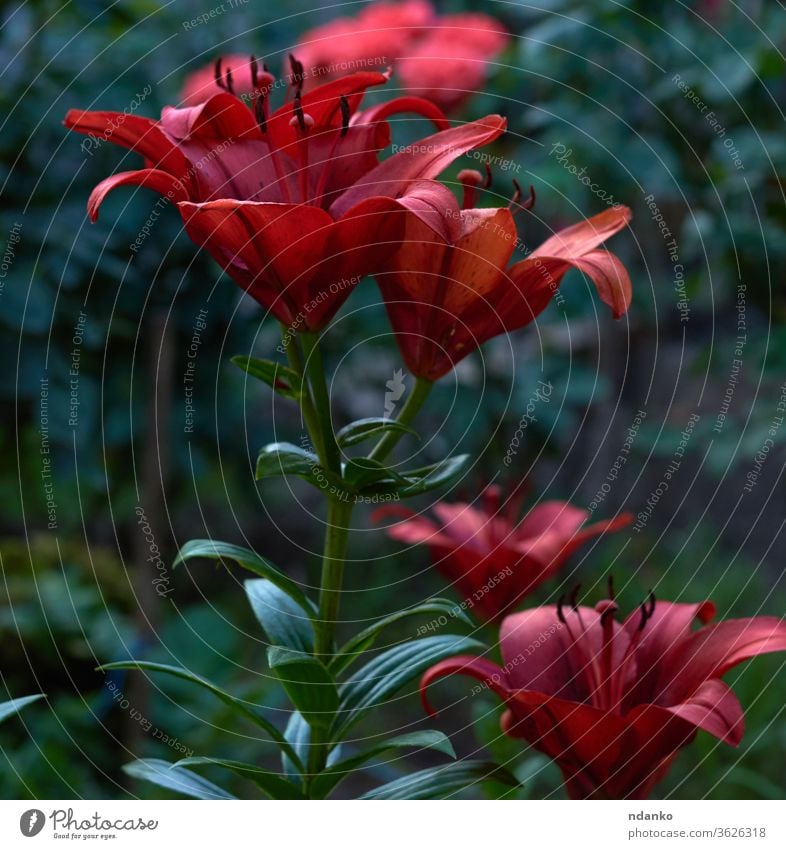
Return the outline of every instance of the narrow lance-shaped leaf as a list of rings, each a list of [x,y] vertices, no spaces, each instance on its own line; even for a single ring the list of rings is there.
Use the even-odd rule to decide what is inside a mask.
[[[350,447],[370,439],[375,439],[389,432],[398,433],[407,433],[417,436],[415,431],[403,424],[393,419],[379,417],[377,418],[366,418],[354,421],[339,430],[336,435],[336,440],[339,446],[343,448]]]
[[[331,738],[336,741],[343,739],[348,729],[374,707],[390,698],[405,684],[415,678],[439,660],[484,648],[476,639],[454,635],[428,637],[404,643],[383,652],[352,675],[341,688],[339,714],[331,731]]]
[[[297,766],[302,769],[303,765],[295,752],[279,730],[255,709],[239,699],[227,693],[213,683],[182,668],[148,661],[120,661],[103,665],[97,668],[102,671],[116,669],[127,669],[157,672],[185,680],[209,691],[225,704],[243,715],[253,723],[262,728],[278,746],[281,750],[285,751]]]
[[[312,783],[312,792],[319,797],[324,797],[342,780],[370,760],[378,758],[382,755],[397,749],[431,749],[455,758],[455,753],[448,737],[442,732],[435,730],[427,730],[398,736],[378,743],[357,754],[329,766]]]
[[[175,764],[175,768],[204,765],[219,767],[230,771],[242,778],[252,781],[264,792],[273,799],[294,799],[303,800],[305,797],[298,786],[278,775],[255,765],[233,760],[205,757],[191,757],[180,760]]]
[[[233,800],[237,798],[217,785],[188,770],[160,759],[149,758],[137,760],[123,766],[123,771],[132,777],[150,782],[159,786],[179,793],[183,795],[202,800]]]
[[[317,455],[291,443],[279,442],[269,444],[263,447],[258,456],[256,470],[256,479],[260,480],[269,477],[292,475],[302,478],[321,491],[328,491],[332,486],[338,491],[346,490],[347,486],[338,475],[320,465]]]
[[[252,579],[244,582],[245,590],[254,614],[262,626],[268,639],[271,644],[284,646],[309,653],[313,652],[314,638],[314,631],[310,620],[302,608],[285,593],[271,582],[265,579]]]
[[[520,784],[509,771],[492,763],[477,761],[460,761],[443,766],[423,770],[390,782],[367,793],[359,798],[366,800],[410,800],[443,799],[448,798],[467,788],[486,781],[493,781],[516,787]]]
[[[234,356],[230,360],[246,373],[264,382],[280,395],[297,400],[301,398],[303,393],[302,380],[298,373],[284,364],[269,360],[246,356]]]
[[[386,628],[395,623],[408,618],[419,616],[443,617],[447,620],[454,619],[464,624],[472,626],[472,621],[459,604],[447,599],[435,598],[412,607],[392,613],[373,623],[348,640],[339,650],[330,663],[329,667],[335,676],[345,669],[363,652],[369,649],[375,642],[380,633]]]
[[[29,696],[21,697],[0,703],[0,722],[16,714],[26,706],[40,699],[45,698],[45,694],[36,694]]]
[[[274,566],[251,550],[233,544],[209,540],[192,540],[182,547],[175,559],[173,566],[198,558],[221,560],[232,560],[242,567],[273,583],[295,601],[313,621],[314,606],[307,598],[296,583],[283,574]]]
[[[329,727],[334,719],[339,700],[335,681],[324,665],[316,658],[308,654],[279,646],[273,646],[268,649],[268,661],[271,669],[277,676],[293,704],[311,726],[324,729]]]

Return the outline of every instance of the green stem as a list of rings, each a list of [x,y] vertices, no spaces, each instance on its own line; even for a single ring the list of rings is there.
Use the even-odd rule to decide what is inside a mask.
[[[414,387],[404,404],[397,418],[398,422],[406,427],[412,423],[430,393],[434,383],[418,376]],[[369,455],[369,458],[382,462],[389,454],[401,438],[402,433],[390,431],[385,433]]]
[[[325,449],[323,443],[322,432],[311,397],[305,374],[302,357],[296,335],[290,335],[286,326],[282,324],[282,341],[285,347],[289,364],[303,379],[304,390],[300,405],[303,418],[317,454],[322,464],[326,463]]]
[[[317,336],[311,333],[301,333],[306,358],[305,370],[311,388],[316,414],[316,418],[320,428],[324,454],[323,463],[332,471],[341,474],[341,456],[333,430],[329,396],[326,384],[324,366]]]

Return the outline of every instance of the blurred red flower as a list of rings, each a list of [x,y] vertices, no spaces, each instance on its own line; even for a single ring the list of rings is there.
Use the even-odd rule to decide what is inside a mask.
[[[458,362],[493,336],[522,328],[533,321],[551,301],[568,269],[577,268],[593,281],[603,302],[610,306],[616,319],[625,314],[632,298],[630,277],[619,258],[598,246],[629,223],[631,215],[628,207],[616,206],[554,234],[522,260],[507,268],[518,241],[513,215],[509,209],[461,209],[454,200],[443,209],[444,222],[438,233],[424,217],[408,216],[403,244],[391,263],[390,270],[376,275],[403,359],[412,373],[431,382],[446,374]],[[476,181],[481,175],[472,171],[460,173],[459,179]]]
[[[623,514],[614,519],[585,525],[590,513],[563,501],[542,502],[520,519],[521,496],[512,496],[502,505],[500,487],[490,486],[482,494],[480,507],[464,503],[438,503],[432,509],[438,521],[432,521],[402,507],[386,505],[373,513],[372,520],[379,521],[392,517],[403,518],[400,522],[387,528],[388,536],[400,542],[411,545],[428,544],[434,565],[456,588],[473,614],[483,621],[501,619],[537,587],[556,573],[575,550],[590,538],[621,529],[632,521],[631,514]]]
[[[594,609],[577,605],[575,591],[570,603],[532,609],[509,616],[502,623],[500,639],[503,666],[481,657],[459,656],[438,663],[425,673],[420,685],[426,711],[433,712],[426,699],[426,689],[433,681],[456,672],[474,677],[504,700],[507,707],[501,726],[507,735],[525,739],[532,747],[554,759],[561,770],[571,798],[644,799],[665,774],[678,753],[702,729],[730,745],[738,745],[743,735],[745,716],[732,690],[719,679],[731,668],[762,653],[786,650],[786,622],[770,616],[709,623],[716,613],[713,603],[688,604],[649,600],[620,623],[615,620],[617,605],[613,598],[602,601]],[[696,631],[691,626],[696,618],[704,625]]]
[[[498,138],[506,124],[498,115],[450,129],[442,113],[428,101],[409,96],[363,111],[357,111],[367,87],[386,83],[389,75],[369,72],[346,76],[302,94],[302,67],[293,59],[294,96],[273,113],[269,108],[269,93],[275,87],[274,78],[252,59],[248,65],[254,92],[247,102],[235,95],[232,69],[218,61],[214,69],[216,84],[224,89],[195,107],[163,109],[160,121],[124,113],[70,111],[65,120],[66,127],[142,154],[146,167],[116,174],[97,185],[87,205],[93,221],[103,200],[117,186],[131,184],[152,188],[177,205],[190,238],[207,249],[237,283],[288,327],[317,331],[329,321],[363,275],[382,269],[400,244],[405,209],[439,227],[434,210],[454,198],[448,189],[430,180],[464,152]],[[399,154],[378,165],[378,153],[391,142],[387,117],[402,112],[415,112],[433,121],[440,131],[424,140],[423,155]]]
[[[340,18],[306,32],[294,52],[306,68],[307,81],[329,78],[355,69],[392,65],[404,88],[411,92],[428,98],[447,111],[457,108],[474,92],[483,89],[488,74],[489,62],[506,47],[509,37],[503,26],[492,17],[481,13],[437,15],[430,3],[418,0],[400,3],[373,3],[351,18]]]

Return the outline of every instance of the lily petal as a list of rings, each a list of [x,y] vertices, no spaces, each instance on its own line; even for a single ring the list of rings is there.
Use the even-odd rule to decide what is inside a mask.
[[[436,177],[456,159],[468,151],[489,143],[499,137],[505,130],[507,121],[499,115],[490,115],[480,120],[439,132],[392,156],[363,177],[333,204],[331,211],[338,216],[358,201],[374,195],[398,196],[404,192],[408,183],[414,180],[430,179]]]
[[[94,188],[89,197],[87,205],[88,215],[92,223],[97,220],[100,207],[107,194],[117,187],[123,185],[137,185],[152,189],[173,202],[187,201],[189,197],[188,191],[181,181],[167,172],[156,169],[141,169],[133,171],[121,172],[105,179]]]

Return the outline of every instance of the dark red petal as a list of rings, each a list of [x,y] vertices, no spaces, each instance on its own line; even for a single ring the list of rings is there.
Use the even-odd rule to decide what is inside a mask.
[[[668,664],[661,664],[656,703],[669,706],[679,703],[692,694],[708,679],[720,677],[731,668],[760,654],[786,650],[786,621],[773,617],[756,617],[745,619],[729,620],[706,626],[683,640],[668,655]]]
[[[575,258],[580,257],[595,249],[613,235],[628,225],[631,219],[631,210],[624,206],[616,206],[559,231],[540,245],[532,254],[533,257],[555,257],[571,261]]]
[[[63,123],[66,127],[77,132],[129,149],[145,157],[153,165],[183,178],[188,173],[189,163],[173,142],[162,132],[155,121],[146,117],[106,111],[91,111],[69,110]]]
[[[421,115],[434,123],[438,130],[447,130],[450,125],[448,119],[439,107],[431,101],[424,98],[412,96],[403,96],[370,108],[356,114],[352,120],[352,124],[370,124],[385,120],[391,116],[403,113],[412,113]]]
[[[202,204],[180,203],[179,207],[189,236],[198,244],[205,246],[211,254],[249,294],[269,309],[284,322],[307,321],[308,304],[307,297],[308,286],[325,257],[332,221],[328,213],[315,207],[292,204],[259,203],[229,200],[219,200]]]
[[[688,700],[680,704],[666,708],[669,712],[706,731],[724,742],[737,747],[741,741],[744,733],[744,715],[741,705],[732,690],[723,682],[717,679],[705,681]]]
[[[468,151],[493,141],[503,133],[506,127],[506,119],[496,115],[490,115],[480,120],[442,131],[427,137],[387,159],[366,175],[333,203],[332,211],[336,216],[363,199],[376,195],[396,197],[403,193],[409,183],[414,180],[432,179],[437,176],[457,158]]]
[[[162,111],[161,126],[173,139],[182,140],[197,138],[226,141],[243,137],[261,140],[261,133],[251,110],[238,98],[226,92],[213,95],[204,102],[194,107],[178,108],[168,106]]]
[[[121,172],[105,179],[94,188],[89,197],[87,205],[88,216],[94,223],[97,219],[100,206],[107,194],[115,188],[122,185],[139,185],[153,190],[175,203],[189,200],[188,191],[177,178],[166,172],[155,169],[141,169],[135,171]]]
[[[503,699],[509,698],[510,694],[509,689],[506,685],[507,677],[505,671],[493,662],[477,656],[459,655],[440,662],[428,669],[421,679],[420,686],[421,699],[424,709],[429,715],[434,716],[437,712],[430,704],[427,697],[427,688],[434,682],[451,674],[463,674],[475,678],[484,684]]]

